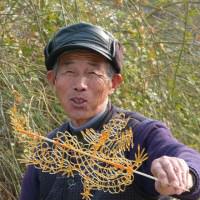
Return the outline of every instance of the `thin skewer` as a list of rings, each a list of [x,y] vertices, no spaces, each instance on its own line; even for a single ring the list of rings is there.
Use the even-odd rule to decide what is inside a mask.
[[[153,180],[155,181],[159,181],[158,178],[155,177],[148,174],[143,173],[139,171],[135,170],[134,173],[138,174]],[[175,186],[173,187],[175,187],[183,190],[189,192],[189,190],[188,189],[184,188],[177,186],[179,187]],[[169,186],[173,186],[174,185],[168,184]]]

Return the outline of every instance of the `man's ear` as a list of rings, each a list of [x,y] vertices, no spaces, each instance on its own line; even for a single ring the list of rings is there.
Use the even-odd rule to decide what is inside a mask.
[[[50,85],[54,86],[56,77],[55,72],[54,70],[49,70],[47,73],[47,77],[48,81],[50,84]]]
[[[111,93],[112,93],[119,87],[123,80],[123,78],[121,74],[114,74],[112,78],[112,86]]]

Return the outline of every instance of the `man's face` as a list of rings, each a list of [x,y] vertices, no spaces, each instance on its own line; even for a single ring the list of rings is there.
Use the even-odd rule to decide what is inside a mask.
[[[107,75],[108,65],[109,65],[107,61],[103,56],[93,53],[86,51],[74,51],[72,52],[63,54],[59,57],[57,65],[57,69],[48,73],[48,78],[53,84],[57,95],[65,111],[71,120],[74,125],[79,126],[85,123],[91,118],[103,110],[106,106],[108,101],[108,97],[114,90],[121,81],[121,79],[115,77],[120,75],[115,75],[111,78]]]

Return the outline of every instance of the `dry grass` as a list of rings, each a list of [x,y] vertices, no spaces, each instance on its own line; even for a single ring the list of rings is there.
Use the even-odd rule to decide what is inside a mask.
[[[43,48],[45,43],[54,31],[65,24],[81,21],[87,21],[101,25],[112,32],[122,42],[126,49],[125,54],[126,60],[123,74],[125,78],[125,82],[112,98],[114,103],[125,108],[138,111],[148,116],[162,120],[168,124],[177,138],[186,144],[200,151],[200,111],[200,67],[199,56],[200,40],[199,23],[200,7],[199,3],[184,1],[178,3],[159,1],[152,2],[148,1],[123,1],[119,4],[114,1],[69,1],[65,4],[61,1],[55,0],[50,5],[49,1],[29,0],[25,1],[3,0],[0,4],[0,28],[1,32],[0,39],[0,200],[16,200],[20,190],[20,184],[24,166],[19,164],[18,160],[24,152],[23,147],[14,136],[9,117],[9,110],[16,104],[21,116],[26,116],[28,126],[35,131],[46,134],[65,120],[65,116],[55,97],[47,83],[43,61]]]

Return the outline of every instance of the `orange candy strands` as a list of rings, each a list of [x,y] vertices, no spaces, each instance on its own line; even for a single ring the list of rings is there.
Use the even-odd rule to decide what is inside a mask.
[[[101,132],[97,132],[92,129],[87,129],[82,132],[84,143],[79,141],[76,136],[71,135],[69,132],[58,132],[54,138],[50,139],[39,134],[24,130],[14,125],[17,124],[12,122],[14,128],[18,133],[23,134],[29,137],[29,140],[25,142],[29,150],[32,154],[25,155],[25,157],[22,161],[29,165],[33,165],[45,172],[54,173],[62,173],[63,175],[72,176],[77,172],[82,177],[83,187],[83,191],[81,194],[83,199],[88,200],[92,197],[91,190],[98,190],[107,191],[111,193],[118,193],[125,190],[126,186],[130,185],[134,179],[134,174],[141,165],[147,158],[147,154],[138,145],[138,151],[135,155],[135,160],[129,160],[124,156],[124,152],[130,150],[133,146],[133,134],[131,129],[126,127],[129,120],[122,112],[113,117],[108,123],[104,125]]]

